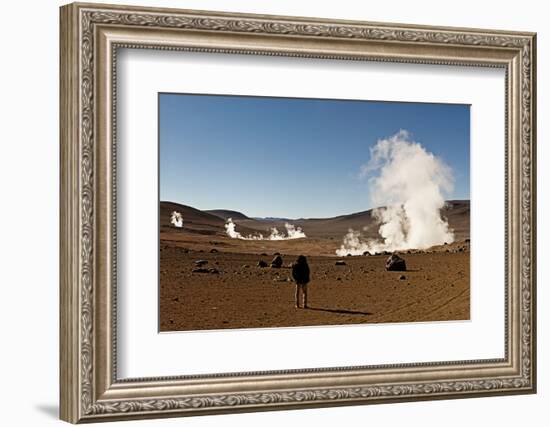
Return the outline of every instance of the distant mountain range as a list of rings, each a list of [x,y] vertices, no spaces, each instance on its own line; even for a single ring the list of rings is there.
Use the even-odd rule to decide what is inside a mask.
[[[301,227],[308,237],[340,239],[347,233],[349,229],[360,230],[365,236],[374,238],[378,236],[378,227],[372,216],[373,209],[329,218],[290,219],[278,218],[252,218],[239,211],[223,209],[207,210],[203,211],[189,206],[167,201],[160,201],[160,222],[161,230],[170,231],[170,216],[173,211],[178,211],[183,215],[184,229],[203,234],[225,234],[225,222],[230,218],[237,224],[237,229],[241,234],[268,233],[271,227],[284,228],[285,222]],[[470,237],[470,200],[449,200],[442,212],[442,216],[448,219],[450,227],[454,230],[456,239],[462,240]]]

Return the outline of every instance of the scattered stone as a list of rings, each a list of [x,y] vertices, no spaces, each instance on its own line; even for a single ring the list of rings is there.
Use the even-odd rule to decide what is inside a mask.
[[[174,302],[179,302],[179,297],[176,297],[174,298],[173,299]]]
[[[271,264],[271,268],[281,268],[283,264],[283,260],[281,256],[280,255],[276,255],[272,261]]]
[[[335,265],[340,266],[344,266],[346,265],[345,261],[341,260],[337,260],[335,263]]]
[[[205,268],[196,268],[191,271],[194,273],[209,273],[209,270]]]
[[[406,280],[406,276],[404,275],[400,275],[399,280]]]
[[[218,250],[214,248],[213,247],[210,251],[210,253],[218,253]]]
[[[209,270],[208,268],[208,273],[213,274],[218,274],[220,273],[218,269],[214,268],[210,268]]]
[[[341,277],[337,277],[336,279],[337,281],[341,281],[342,280]]]
[[[406,271],[406,263],[404,259],[400,257],[396,254],[392,254],[386,261],[385,267],[387,271]]]
[[[200,267],[209,263],[208,262],[207,260],[200,259],[202,260],[199,260],[195,261],[195,265],[199,266]]]
[[[263,268],[268,267],[268,266],[267,262],[266,262],[262,260],[260,260],[259,262],[258,260],[257,266],[261,268]]]
[[[250,268],[250,265],[246,264],[241,267],[244,268],[247,269],[245,268]]]

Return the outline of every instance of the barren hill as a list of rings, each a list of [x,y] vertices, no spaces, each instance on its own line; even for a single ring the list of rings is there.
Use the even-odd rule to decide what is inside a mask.
[[[184,227],[182,230],[203,234],[225,234],[225,224],[226,220],[223,217],[185,205],[167,201],[160,201],[160,207],[159,218],[161,231],[175,231],[178,229],[171,226],[170,219],[173,211],[179,212],[182,215]],[[247,227],[239,227],[239,231],[247,234],[251,234],[257,231],[256,229],[251,229]],[[241,215],[246,218],[247,216]]]
[[[170,216],[172,211],[177,211],[182,214],[185,228],[191,231],[195,231],[205,234],[225,234],[224,224],[227,218],[231,218],[237,226],[237,231],[243,234],[268,233],[271,227],[277,227],[284,230],[284,223],[289,222],[296,226],[301,227],[308,237],[315,238],[341,239],[350,229],[361,230],[364,236],[374,238],[378,236],[378,227],[372,216],[372,209],[360,212],[329,218],[312,218],[291,220],[267,219],[253,219],[238,211],[220,209],[207,211],[202,211],[189,206],[163,201],[160,205],[160,222],[161,228],[170,226]],[[470,237],[470,200],[452,200],[447,202],[446,206],[441,212],[442,216],[448,220],[450,226],[454,231],[456,240],[462,240]]]
[[[206,210],[205,212],[215,215],[225,220],[229,218],[233,220],[246,220],[250,218],[240,212],[232,210],[221,209],[217,209],[215,210]]]

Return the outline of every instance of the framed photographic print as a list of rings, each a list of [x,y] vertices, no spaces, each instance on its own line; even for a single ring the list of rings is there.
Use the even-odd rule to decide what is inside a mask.
[[[61,8],[61,418],[72,423],[83,422],[526,393],[536,391],[535,270],[535,33],[449,28],[74,3]]]

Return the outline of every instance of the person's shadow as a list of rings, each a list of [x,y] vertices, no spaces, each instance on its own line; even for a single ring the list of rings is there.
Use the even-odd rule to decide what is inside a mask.
[[[336,309],[317,307],[313,307],[309,306],[305,309],[316,311],[321,311],[339,314],[361,315],[365,316],[370,315],[373,313],[367,312],[357,311],[342,309]]]

